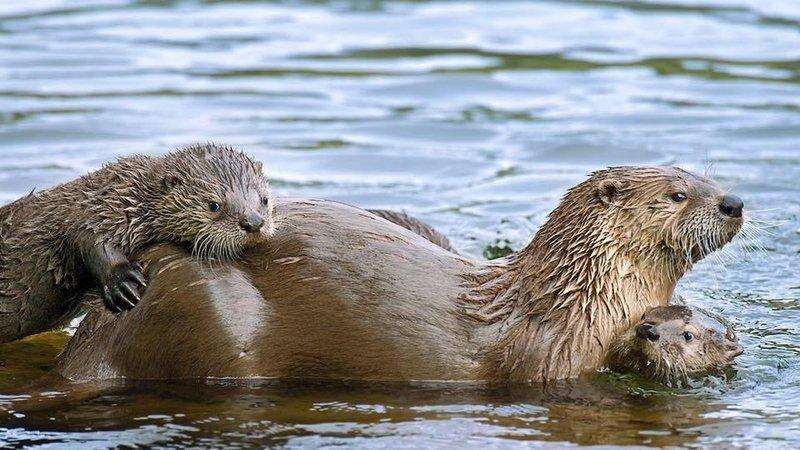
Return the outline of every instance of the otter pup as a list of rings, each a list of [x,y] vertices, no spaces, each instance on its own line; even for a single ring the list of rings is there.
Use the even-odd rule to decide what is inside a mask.
[[[606,364],[611,370],[637,372],[648,378],[657,380],[669,385],[678,385],[687,381],[689,376],[711,372],[729,366],[743,351],[733,330],[704,315],[697,311],[682,305],[669,305],[650,309],[642,317],[640,322],[617,338],[611,347]]]
[[[133,308],[147,284],[139,265],[128,260],[131,254],[153,243],[168,242],[182,245],[201,259],[227,259],[238,255],[243,249],[263,240],[272,230],[270,191],[260,164],[239,151],[225,146],[206,144],[191,146],[160,157],[140,156],[126,157],[73,181],[33,194],[5,207],[0,213],[3,222],[0,244],[0,342],[5,342],[45,330],[73,311],[84,291],[98,286],[108,310],[119,312]]]
[[[481,380],[507,382],[542,382],[575,377],[601,369],[616,337],[635,325],[648,309],[667,304],[680,277],[700,259],[729,242],[743,224],[743,203],[709,180],[674,167],[618,167],[596,172],[568,192],[527,246],[504,260],[475,260],[449,252],[417,234],[361,209],[332,201],[284,198],[276,202],[275,216],[282,226],[265,243],[222,265],[210,279],[181,249],[165,249],[150,261],[151,286],[135,311],[91,330],[87,320],[84,334],[76,335],[62,361],[61,373],[69,378],[219,376],[247,376],[379,380]],[[213,339],[206,333],[182,333],[178,330],[203,328],[227,339]],[[190,288],[188,295],[170,290],[177,285]],[[213,346],[219,358],[204,350]]]

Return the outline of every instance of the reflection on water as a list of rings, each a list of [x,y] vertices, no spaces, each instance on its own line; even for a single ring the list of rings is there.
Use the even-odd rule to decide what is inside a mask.
[[[524,447],[531,441],[561,442],[567,440],[583,444],[617,443],[624,444],[681,445],[695,441],[702,432],[698,427],[720,421],[701,418],[705,414],[720,412],[722,406],[711,404],[699,396],[679,396],[662,388],[631,393],[619,381],[610,379],[552,387],[545,392],[527,387],[422,383],[406,384],[382,383],[281,382],[265,380],[204,380],[173,382],[106,383],[102,385],[75,386],[59,392],[52,391],[26,399],[15,398],[17,406],[24,405],[25,413],[16,412],[12,424],[6,434],[8,444],[64,442],[103,442],[115,445],[250,445],[254,444],[378,446],[427,448],[437,446],[499,445]]]
[[[75,177],[116,156],[136,152],[159,152],[196,140],[214,139],[242,146],[265,162],[279,194],[325,197],[369,207],[405,209],[442,229],[461,251],[478,257],[489,244],[521,246],[566,189],[589,171],[610,164],[674,164],[710,174],[742,195],[763,230],[758,240],[733,245],[735,252],[704,262],[680,284],[679,291],[688,301],[730,318],[747,350],[732,381],[710,380],[690,390],[670,391],[609,375],[544,394],[534,389],[477,386],[315,385],[220,381],[72,386],[39,375],[47,374],[64,336],[48,335],[0,347],[0,403],[18,413],[0,415],[0,441],[11,445],[57,443],[101,447],[119,444],[246,446],[256,444],[412,447],[517,446],[545,443],[795,447],[800,445],[800,280],[797,275],[800,242],[800,6],[792,0],[429,1],[219,1],[45,0],[0,3],[0,194],[2,201]]]

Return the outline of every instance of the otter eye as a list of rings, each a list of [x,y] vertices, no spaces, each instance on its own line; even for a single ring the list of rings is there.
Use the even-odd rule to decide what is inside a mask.
[[[686,331],[682,334],[687,343],[688,342],[692,341],[694,338],[694,337],[693,333]]]
[[[221,207],[219,203],[215,202],[209,202],[208,206],[209,210],[210,211],[215,213],[220,211]]]
[[[263,197],[261,200],[262,205],[267,206],[269,203],[269,198],[267,197]]]
[[[685,193],[679,192],[677,192],[669,195],[670,199],[675,202],[678,203],[685,201],[687,197]]]

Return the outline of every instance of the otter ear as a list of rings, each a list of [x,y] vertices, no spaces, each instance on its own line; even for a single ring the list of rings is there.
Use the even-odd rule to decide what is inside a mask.
[[[183,182],[179,176],[170,174],[165,176],[162,180],[162,187],[165,192],[168,191],[181,184]]]
[[[615,200],[616,200],[623,185],[619,179],[609,178],[598,181],[596,188],[596,194],[602,203],[606,205],[610,204]]]
[[[256,161],[253,163],[253,167],[256,173],[262,173],[263,169],[263,163],[260,161]]]
[[[737,338],[735,333],[731,327],[727,327],[726,329],[725,338],[730,341],[737,341]]]

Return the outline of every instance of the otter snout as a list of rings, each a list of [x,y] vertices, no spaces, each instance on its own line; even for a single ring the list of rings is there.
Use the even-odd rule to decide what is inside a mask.
[[[726,357],[729,359],[733,359],[743,354],[744,353],[744,349],[740,344],[736,343],[729,343],[726,347]]]
[[[249,233],[256,233],[260,232],[264,224],[264,219],[259,213],[252,212],[240,218],[239,224],[241,228],[245,231]]]
[[[635,333],[638,338],[648,340],[654,342],[658,340],[660,336],[657,331],[655,325],[648,323],[643,323],[635,327]]]
[[[719,210],[725,215],[734,218],[738,218],[742,217],[742,215],[744,204],[741,198],[737,196],[728,194],[723,196],[719,205]]]

